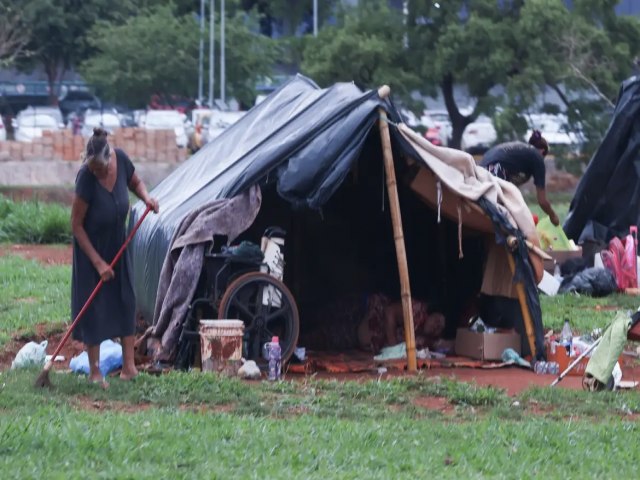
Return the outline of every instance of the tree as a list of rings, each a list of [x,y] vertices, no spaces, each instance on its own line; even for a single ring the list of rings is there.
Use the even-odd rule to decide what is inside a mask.
[[[67,71],[92,53],[87,38],[87,33],[97,21],[117,21],[136,11],[135,5],[128,0],[113,2],[109,0],[24,0],[16,3],[24,22],[30,29],[30,38],[26,47],[32,54],[19,62],[20,68],[28,70],[37,65],[42,66],[48,78],[50,102],[56,104],[61,81]]]
[[[340,81],[354,81],[360,88],[377,88],[383,84],[389,84],[393,92],[405,97],[420,83],[404,46],[405,30],[401,13],[388,8],[384,0],[375,1],[363,2],[355,9],[346,9],[339,14],[336,26],[327,26],[320,31],[317,38],[306,38],[303,50],[302,71],[321,84],[329,84]]]
[[[294,35],[300,27],[306,23],[309,25],[306,31],[300,33],[311,33],[313,12],[313,2],[310,0],[241,0],[241,7],[248,11],[255,9],[259,12],[262,17],[261,27],[262,33],[271,36],[272,34],[272,23],[276,22],[280,24],[285,36]],[[318,0],[318,20],[319,28],[329,17],[334,11],[339,1],[337,0]]]
[[[100,23],[92,30],[90,44],[97,52],[80,66],[81,71],[87,80],[96,86],[106,98],[124,102],[132,106],[144,106],[152,94],[157,93],[181,95],[191,97],[197,83],[199,27],[193,15],[176,16],[171,6],[160,6],[128,20],[123,24]],[[242,13],[226,21],[226,62],[229,93],[247,104],[252,102],[254,96],[253,87],[258,76],[269,74],[269,68],[275,59],[276,53],[270,40],[251,32],[252,19]]]
[[[19,11],[13,6],[13,2],[7,0],[0,2],[0,67],[9,65],[22,56],[25,52],[25,48],[29,40],[29,31],[21,16]]]

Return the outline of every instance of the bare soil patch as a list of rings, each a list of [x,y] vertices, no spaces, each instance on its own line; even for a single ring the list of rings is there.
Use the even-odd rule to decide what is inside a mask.
[[[11,255],[17,255],[27,259],[31,259],[36,260],[43,264],[50,265],[67,265],[72,263],[72,249],[71,245],[66,246],[52,245],[36,245],[14,244],[12,245],[0,245],[0,256]]]

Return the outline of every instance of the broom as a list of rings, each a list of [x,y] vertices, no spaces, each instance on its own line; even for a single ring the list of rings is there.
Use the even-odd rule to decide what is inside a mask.
[[[77,324],[84,314],[103,285],[104,281],[101,279],[68,329],[53,353],[50,360],[46,363],[42,371],[36,379],[35,386],[43,388],[46,387],[51,388],[53,386],[49,378],[49,373],[53,365],[54,360],[63,347]],[[138,229],[145,218],[151,210],[151,207],[147,206],[146,210],[137,222],[110,264],[110,268],[113,268],[119,260]]]

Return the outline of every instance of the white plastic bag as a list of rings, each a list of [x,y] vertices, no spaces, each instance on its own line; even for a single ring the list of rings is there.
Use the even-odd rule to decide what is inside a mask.
[[[12,363],[11,369],[22,368],[30,366],[43,366],[45,361],[46,353],[46,349],[48,342],[45,340],[39,344],[35,342],[29,342],[20,349]]]
[[[118,343],[111,340],[105,340],[100,344],[99,363],[99,368],[103,377],[105,377],[111,372],[121,367],[123,359],[122,346]],[[90,374],[88,355],[86,351],[70,359],[70,369],[75,373]]]

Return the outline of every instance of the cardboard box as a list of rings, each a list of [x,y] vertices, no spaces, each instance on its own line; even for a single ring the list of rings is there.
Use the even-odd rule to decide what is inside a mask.
[[[551,250],[546,250],[546,253],[552,257],[552,260],[544,260],[544,269],[548,272],[554,274],[555,264],[562,265],[566,261],[572,258],[582,258],[582,248],[577,246],[577,250],[559,250],[555,251]]]
[[[481,360],[500,360],[505,349],[511,348],[520,354],[521,350],[521,339],[519,334],[511,330],[502,331],[498,331],[494,333],[487,333],[485,332],[479,333],[465,328],[457,330],[455,345],[455,351],[457,355],[468,357]]]

